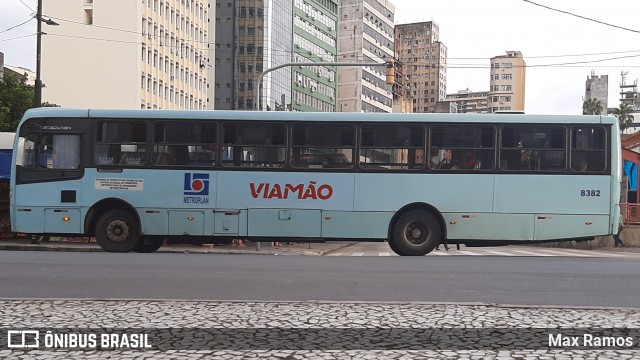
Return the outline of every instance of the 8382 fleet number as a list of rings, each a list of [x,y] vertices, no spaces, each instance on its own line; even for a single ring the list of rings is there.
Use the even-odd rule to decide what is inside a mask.
[[[580,191],[580,196],[585,197],[600,197],[600,190],[586,190],[586,189]]]

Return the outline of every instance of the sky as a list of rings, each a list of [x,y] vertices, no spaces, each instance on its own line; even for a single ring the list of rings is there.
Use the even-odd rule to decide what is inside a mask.
[[[628,71],[627,83],[631,83],[640,77],[640,1],[633,0],[530,0],[535,3],[609,24],[605,25],[538,6],[526,0],[389,0],[395,7],[395,24],[434,21],[440,28],[440,41],[448,48],[447,93],[455,93],[460,90],[485,91],[489,88],[489,59],[513,50],[522,52],[527,64],[525,99],[525,112],[532,114],[581,114],[586,81],[592,71],[597,75],[609,75],[609,107],[618,107],[621,71]],[[36,21],[32,20],[14,29],[6,30],[30,19],[37,5],[37,0],[0,0],[0,52],[5,53],[5,64],[24,67],[35,70]],[[55,32],[55,28],[43,25],[43,31]]]

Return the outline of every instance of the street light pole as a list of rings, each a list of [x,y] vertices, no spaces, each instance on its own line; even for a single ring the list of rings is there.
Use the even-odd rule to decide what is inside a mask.
[[[263,79],[265,75],[271,72],[285,67],[300,66],[346,66],[353,67],[358,66],[363,67],[367,66],[371,67],[378,66],[383,66],[387,68],[393,67],[393,61],[388,61],[381,63],[353,62],[304,62],[286,63],[281,65],[275,66],[263,71],[258,77],[257,81],[258,93],[258,99],[254,103],[254,110],[259,110],[260,112],[263,108],[262,103],[262,87]]]
[[[42,24],[42,0],[38,0],[36,19],[37,21],[37,38],[36,61],[36,69],[35,92],[34,107],[41,107],[42,103],[42,92],[41,69],[41,46]]]
[[[37,10],[36,17],[37,22],[36,59],[36,75],[35,86],[34,107],[42,107],[42,92],[41,69],[41,39],[43,34],[42,29],[42,23],[43,21],[48,25],[60,25],[51,19],[43,20],[42,16],[42,0],[38,0]]]

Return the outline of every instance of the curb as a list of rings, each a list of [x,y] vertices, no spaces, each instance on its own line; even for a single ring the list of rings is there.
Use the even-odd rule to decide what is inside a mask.
[[[196,254],[221,254],[238,255],[242,254],[261,255],[291,255],[314,256],[322,256],[329,253],[351,245],[357,242],[351,242],[344,244],[340,244],[336,247],[330,249],[313,251],[308,249],[284,248],[275,249],[267,248],[261,250],[257,250],[243,249],[245,250],[223,248],[217,249],[214,247],[209,248],[205,247],[182,247],[163,246],[154,253],[173,253]],[[45,243],[35,244],[2,244],[0,241],[0,251],[47,251],[70,252],[106,252],[97,245],[93,246],[58,243],[52,244]]]

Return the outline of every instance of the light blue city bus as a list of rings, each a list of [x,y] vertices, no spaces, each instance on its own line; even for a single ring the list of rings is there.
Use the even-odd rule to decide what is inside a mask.
[[[12,231],[23,233],[72,236],[94,236],[106,252],[155,252],[165,240],[209,242],[216,240],[243,239],[254,241],[326,241],[352,239],[386,242],[399,255],[422,256],[441,243],[456,243],[474,246],[583,239],[610,234],[617,228],[621,177],[620,132],[615,118],[603,116],[565,116],[506,114],[396,114],[139,110],[109,110],[46,108],[28,110],[19,126],[14,144],[11,186]]]

